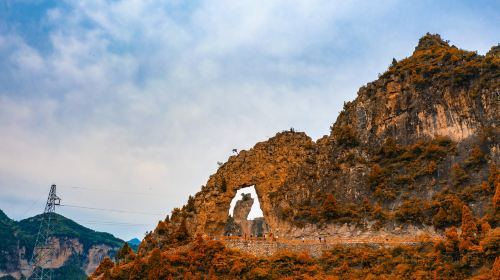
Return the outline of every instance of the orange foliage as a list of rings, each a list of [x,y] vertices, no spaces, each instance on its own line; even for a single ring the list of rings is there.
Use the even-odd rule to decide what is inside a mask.
[[[452,167],[451,174],[452,184],[455,186],[457,186],[464,182],[464,181],[468,179],[468,175],[467,174],[458,163],[455,163]]]
[[[114,263],[112,262],[110,258],[106,257],[99,265],[94,273],[96,275],[102,274],[106,272],[109,272],[114,267]]]
[[[475,279],[488,279],[483,277],[488,274],[497,277],[500,269],[500,262],[497,255],[499,249],[479,246],[471,246],[466,253],[462,253],[462,258],[451,259],[445,255],[459,254],[458,247],[459,239],[456,228],[451,228],[446,231],[445,249],[446,253],[442,258],[440,246],[425,245],[388,248],[376,248],[368,246],[349,247],[345,246],[337,246],[326,252],[319,258],[313,258],[304,253],[281,252],[271,257],[257,257],[225,248],[221,242],[197,238],[184,250],[173,251],[156,249],[143,256],[115,265],[108,259],[103,262],[91,278],[99,278],[105,280],[138,279],[276,279],[416,279],[465,279],[471,275],[467,268],[476,269],[483,267],[488,270],[477,270]],[[491,252],[495,255],[492,260],[487,250],[497,250]],[[493,245],[496,241],[487,241]],[[466,218],[468,210],[464,210]]]
[[[134,257],[135,259],[135,254],[131,248],[129,247],[128,243],[125,243],[121,249],[116,253],[115,258],[118,261],[116,262],[132,260]]]
[[[322,215],[328,219],[334,218],[337,216],[338,212],[337,207],[337,203],[333,195],[332,194],[328,194],[322,205]]]
[[[466,164],[470,166],[476,166],[486,162],[485,155],[482,151],[478,145],[475,145],[473,149],[471,150],[469,158],[466,160]]]
[[[497,257],[495,260],[494,264],[491,271],[491,279],[500,279],[500,257]]]
[[[475,242],[477,232],[477,228],[475,223],[474,223],[471,211],[469,207],[465,205],[463,205],[462,212],[462,221],[461,230],[462,230],[460,238],[461,238],[460,243],[460,250],[468,250],[470,246],[472,246]]]
[[[459,239],[458,232],[456,228],[457,227],[451,227],[445,231],[445,238],[446,236],[445,247],[446,253],[447,253],[452,256],[456,259],[458,258],[458,249]]]
[[[500,211],[500,183],[496,183],[495,189],[495,193],[493,197],[493,208],[495,212],[496,212]]]

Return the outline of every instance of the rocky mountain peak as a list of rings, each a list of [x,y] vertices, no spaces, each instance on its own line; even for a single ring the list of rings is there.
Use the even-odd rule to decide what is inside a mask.
[[[439,34],[434,34],[428,33],[419,39],[418,45],[415,47],[415,51],[419,51],[432,49],[438,47],[450,47],[447,41],[444,41]]]
[[[438,34],[426,34],[419,42],[412,55],[399,61],[394,61],[388,70],[376,80],[361,88],[356,99],[344,104],[344,108],[331,128],[331,134],[314,141],[304,133],[292,130],[280,132],[266,141],[256,143],[254,147],[229,157],[208,180],[205,186],[181,209],[175,208],[171,218],[159,223],[156,229],[145,237],[139,248],[139,258],[131,265],[127,264],[113,268],[113,273],[129,273],[149,260],[160,260],[161,251],[174,251],[194,244],[193,248],[203,248],[200,242],[202,236],[225,240],[221,235],[233,235],[228,240],[238,240],[235,235],[244,237],[241,248],[253,248],[259,252],[262,248],[246,238],[248,234],[267,237],[272,246],[277,246],[276,240],[294,241],[315,240],[349,240],[349,244],[358,242],[373,246],[376,239],[385,242],[399,240],[400,244],[425,243],[429,240],[447,240],[452,243],[433,246],[439,250],[438,254],[473,252],[474,260],[484,260],[492,266],[495,257],[499,268],[498,247],[498,243],[500,216],[499,198],[500,190],[500,84],[498,47],[493,47],[486,57],[448,45]],[[240,189],[254,185],[264,218],[251,221],[246,220],[254,198],[245,197],[237,203],[234,219],[229,212],[230,204]],[[155,263],[148,266],[151,271],[158,269]],[[113,267],[113,263],[103,263],[101,267]],[[484,264],[478,261],[475,270]],[[459,238],[457,227],[462,227]]]
[[[228,158],[210,178],[200,192],[190,199],[189,207],[175,210],[170,220],[160,223],[157,230],[145,237],[140,249],[145,254],[155,248],[187,243],[196,234],[219,236],[229,231],[228,223],[236,224],[229,216],[230,203],[239,189],[254,185],[262,209],[267,231],[275,236],[292,239],[321,235],[329,238],[362,237],[413,238],[418,234],[441,235],[444,227],[459,226],[463,204],[469,205],[474,215],[483,215],[491,209],[491,198],[498,180],[500,149],[498,142],[500,119],[498,59],[492,59],[450,46],[436,34],[428,34],[421,38],[412,55],[395,63],[376,80],[361,88],[356,99],[345,103],[344,109],[332,126],[330,134],[315,142],[303,132],[286,131]],[[486,218],[493,227],[499,222],[495,215]],[[496,55],[497,49],[493,49],[490,55]]]
[[[500,59],[500,44],[496,46],[493,46],[486,55],[487,58],[492,57],[490,58]]]

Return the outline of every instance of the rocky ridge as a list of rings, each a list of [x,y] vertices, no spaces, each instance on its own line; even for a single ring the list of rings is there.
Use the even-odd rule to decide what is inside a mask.
[[[149,254],[155,261],[162,253],[192,242],[196,236],[217,237],[223,235],[228,219],[229,204],[240,188],[254,186],[270,233],[286,240],[314,239],[319,236],[333,238],[399,240],[415,240],[419,238],[446,238],[448,243],[435,246],[439,258],[443,253],[447,262],[454,263],[463,255],[461,271],[451,271],[457,280],[474,274],[482,264],[496,275],[491,268],[499,249],[497,245],[500,213],[500,157],[499,153],[500,119],[500,47],[494,47],[484,56],[452,46],[438,35],[426,34],[419,42],[411,56],[400,61],[393,60],[388,70],[375,81],[361,87],[355,100],[347,102],[328,135],[314,141],[304,133],[291,130],[278,133],[273,137],[231,157],[210,177],[205,186],[181,208],[177,208],[142,241],[133,265],[143,264]],[[154,264],[136,270],[119,266],[112,270],[114,264],[107,262],[102,269],[114,275],[111,279],[123,279],[119,276],[146,273]],[[181,254],[171,260],[167,259],[166,267],[186,268],[175,264],[175,258],[186,257]],[[337,271],[328,272],[336,275],[347,269],[345,262]],[[220,245],[197,241],[201,248]],[[395,251],[431,250],[419,248]],[[222,267],[218,273],[229,277]],[[229,258],[235,253],[224,251]],[[321,258],[336,257],[328,254]],[[458,233],[456,227],[463,227]]]
[[[182,224],[188,236],[194,237],[198,234],[222,235],[228,217],[229,203],[240,188],[254,186],[270,231],[277,235],[292,238],[319,234],[338,236],[414,235],[424,233],[435,235],[442,225],[431,220],[444,205],[436,200],[438,195],[451,189],[456,192],[479,185],[493,176],[499,163],[499,55],[498,47],[494,47],[485,57],[450,46],[437,35],[428,34],[421,39],[412,56],[392,64],[379,79],[362,87],[354,101],[345,103],[344,109],[332,126],[330,135],[314,141],[303,132],[283,131],[266,141],[258,143],[251,149],[230,157],[183,209],[176,209],[166,224],[173,229]],[[461,203],[468,203],[476,215],[486,214],[495,186],[490,182],[489,191],[474,191],[468,202],[459,198]],[[404,211],[417,198],[421,204],[430,204],[420,214],[415,225],[395,218],[398,210]],[[467,179],[457,184],[453,182],[453,168],[469,167],[466,161],[471,158],[472,148],[482,157],[474,165],[474,172],[466,172]],[[143,249],[167,241],[154,231],[142,245]],[[390,222],[372,213],[377,208],[382,216],[394,216]],[[446,225],[460,222],[455,219]],[[375,171],[382,172],[378,179]]]

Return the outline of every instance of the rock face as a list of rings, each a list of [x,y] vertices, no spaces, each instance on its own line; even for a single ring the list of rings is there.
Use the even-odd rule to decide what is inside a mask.
[[[251,194],[242,194],[242,199],[238,200],[235,205],[233,213],[233,217],[228,217],[228,220],[224,228],[224,235],[227,236],[257,237],[264,236],[268,231],[268,227],[263,217],[252,219],[254,220],[248,220],[248,216],[251,210],[255,200],[251,196]]]
[[[314,236],[319,232],[325,236],[389,236],[414,235],[419,232],[438,236],[445,226],[460,225],[460,206],[467,203],[475,215],[481,216],[491,210],[491,200],[498,176],[500,121],[500,62],[499,47],[494,47],[485,57],[450,46],[437,35],[429,34],[421,38],[411,57],[393,63],[379,79],[360,88],[356,100],[346,103],[336,122],[332,125],[330,134],[314,141],[303,132],[283,131],[266,141],[258,143],[251,149],[241,151],[227,160],[183,209],[176,209],[163,232],[178,232],[181,227],[189,237],[199,234],[222,235],[228,219],[229,204],[239,189],[254,185],[269,230],[272,234],[294,239],[303,236]],[[156,229],[141,245],[143,252],[155,247],[166,240]],[[492,227],[497,225],[498,217],[493,214],[487,217]],[[238,219],[245,216],[246,205]]]
[[[254,199],[252,197],[251,199],[251,194],[242,194],[242,199],[237,201],[233,212],[234,218],[235,223],[236,223],[240,226],[241,230],[241,235],[245,236],[249,236],[251,231],[251,221],[247,220],[249,214],[254,203]]]
[[[95,245],[90,248],[87,253],[87,257],[84,266],[84,270],[87,275],[89,275],[93,273],[99,265],[102,260],[107,257],[110,257],[116,253],[117,248],[102,244],[103,245]]]

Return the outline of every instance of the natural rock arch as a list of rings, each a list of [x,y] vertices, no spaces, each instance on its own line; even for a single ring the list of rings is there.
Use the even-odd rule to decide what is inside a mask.
[[[228,161],[221,166],[215,174],[210,177],[207,183],[195,197],[194,205],[196,210],[192,217],[187,218],[187,228],[191,235],[204,234],[219,236],[223,234],[225,224],[227,219],[231,201],[239,189],[254,185],[263,214],[271,232],[279,233],[282,228],[288,226],[286,221],[281,221],[276,212],[277,205],[273,205],[271,195],[291,177],[296,174],[298,169],[307,158],[308,151],[316,144],[304,133],[282,132],[267,141],[258,143],[248,151],[240,151],[238,155],[231,156]]]

